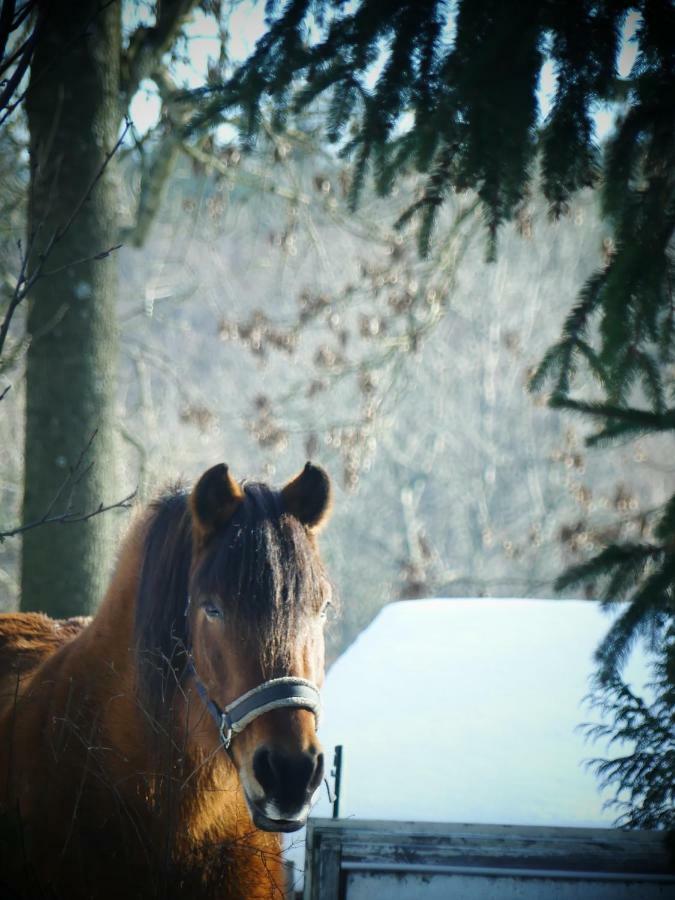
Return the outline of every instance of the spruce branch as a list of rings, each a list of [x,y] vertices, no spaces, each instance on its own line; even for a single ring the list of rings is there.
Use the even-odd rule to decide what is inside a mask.
[[[667,431],[675,428],[675,408],[666,409],[660,413],[642,409],[616,405],[600,402],[578,400],[556,394],[550,400],[551,407],[565,409],[597,419],[603,419],[623,423],[637,430],[648,431]]]
[[[655,537],[665,543],[669,541],[675,546],[675,493],[670,499],[666,505],[662,516],[654,530]]]
[[[641,582],[630,598],[630,603],[614,622],[596,650],[595,657],[598,667],[597,678],[600,683],[608,683],[614,675],[618,673],[635,641],[639,635],[647,635],[657,647],[669,620],[669,611],[675,580],[675,554],[662,552],[660,565]],[[604,600],[611,602],[607,595]]]
[[[671,848],[675,841],[675,700],[673,684],[663,663],[656,660],[653,666],[654,679],[647,687],[653,698],[649,703],[638,695],[614,673],[603,685],[598,685],[586,700],[603,715],[604,722],[585,723],[580,727],[589,740],[606,740],[608,749],[621,747],[622,754],[589,759],[586,764],[596,773],[602,789],[612,789],[615,795],[604,804],[620,813],[616,824],[622,827],[666,830]]]
[[[586,581],[604,577],[613,567],[633,567],[634,572],[639,573],[650,560],[659,560],[664,550],[658,545],[645,543],[641,544],[624,543],[619,545],[612,545],[604,549],[590,559],[570,567],[557,578],[554,585],[556,591],[561,591],[567,588],[577,586]],[[606,600],[611,601],[610,595]]]

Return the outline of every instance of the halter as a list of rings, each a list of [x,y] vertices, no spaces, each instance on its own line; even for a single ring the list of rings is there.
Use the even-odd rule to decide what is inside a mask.
[[[301,678],[289,676],[269,680],[248,691],[226,706],[224,710],[210,697],[206,688],[199,678],[190,657],[185,671],[193,677],[199,695],[217,727],[223,747],[227,752],[235,734],[242,732],[251,722],[268,711],[283,708],[305,709],[311,711],[318,722],[321,706],[319,689],[311,682]]]

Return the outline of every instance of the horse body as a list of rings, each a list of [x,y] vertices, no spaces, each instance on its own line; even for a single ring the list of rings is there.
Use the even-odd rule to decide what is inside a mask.
[[[35,613],[22,614],[18,613],[5,615],[0,618],[0,710],[4,699],[8,692],[13,695],[17,687],[17,673],[28,673],[37,667],[44,658],[73,639],[91,619],[84,617],[78,617],[66,620],[56,621],[43,614]]]
[[[38,613],[0,616],[0,892],[9,888],[14,896],[87,897],[212,897],[253,900],[284,896],[284,876],[279,835],[260,809],[275,810],[283,762],[292,781],[310,753],[316,755],[313,717],[305,710],[276,709],[263,715],[235,740],[229,754],[224,751],[218,731],[197,695],[185,666],[186,642],[209,691],[223,706],[260,679],[265,665],[242,652],[254,645],[236,640],[241,614],[228,619],[204,614],[202,605],[185,614],[190,588],[200,594],[193,573],[216,553],[219,541],[229,535],[229,515],[205,540],[187,501],[178,500],[174,520],[190,530],[190,580],[165,597],[144,588],[144,579],[156,588],[173,575],[161,556],[150,570],[151,540],[161,512],[154,507],[133,525],[123,545],[110,586],[95,619],[55,622]],[[161,676],[156,708],[152,710],[142,689],[139,606],[168,603],[158,620],[181,633],[173,645],[163,635],[156,642],[163,658],[146,660]],[[300,641],[294,662],[287,660],[283,672],[321,679],[314,662],[297,669],[313,644]],[[268,829],[259,831],[250,820],[254,809]],[[179,661],[166,658],[166,646],[174,646]],[[301,788],[306,794],[315,783],[306,776]],[[274,675],[280,671],[278,657],[270,662]],[[278,830],[290,830],[280,817]],[[162,536],[164,549],[174,546]]]

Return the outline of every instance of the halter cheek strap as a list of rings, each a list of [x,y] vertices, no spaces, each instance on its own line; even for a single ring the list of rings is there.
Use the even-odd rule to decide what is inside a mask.
[[[313,713],[318,723],[321,707],[320,692],[312,682],[300,678],[289,676],[269,680],[242,695],[223,709],[211,698],[197,674],[193,663],[190,658],[185,671],[192,676],[199,695],[217,727],[224,749],[228,751],[234,735],[241,732],[258,717],[274,709],[287,708],[306,709]]]

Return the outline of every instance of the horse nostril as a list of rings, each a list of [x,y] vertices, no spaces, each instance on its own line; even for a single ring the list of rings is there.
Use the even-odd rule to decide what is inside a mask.
[[[319,753],[315,762],[314,772],[309,783],[308,789],[310,793],[314,793],[321,783],[323,779],[324,771],[324,757],[323,753]]]
[[[276,776],[271,764],[270,753],[266,747],[261,747],[255,753],[253,759],[253,770],[255,777],[265,792],[266,793],[272,793],[276,780]]]
[[[269,799],[274,799],[283,808],[290,808],[304,804],[308,795],[313,794],[322,781],[324,769],[323,754],[312,750],[291,755],[281,750],[262,746],[255,753],[253,759],[253,774]]]

